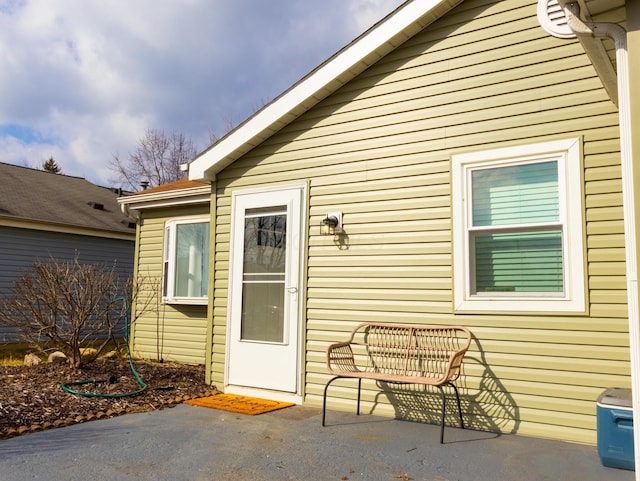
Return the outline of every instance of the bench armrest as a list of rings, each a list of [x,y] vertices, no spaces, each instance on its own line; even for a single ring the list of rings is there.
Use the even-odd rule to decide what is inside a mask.
[[[334,343],[327,348],[327,368],[330,374],[337,374],[341,372],[358,372],[359,370],[356,366],[353,352],[350,341],[346,341],[344,342]]]
[[[455,381],[460,376],[463,359],[467,351],[467,347],[466,347],[457,351],[452,354],[450,359],[446,375],[446,381]]]

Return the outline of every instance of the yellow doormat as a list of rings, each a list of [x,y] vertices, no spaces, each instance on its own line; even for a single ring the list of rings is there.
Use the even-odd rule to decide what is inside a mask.
[[[216,394],[211,396],[184,401],[186,404],[217,409],[237,413],[249,415],[256,415],[296,405],[294,403],[282,402],[244,396],[229,394]]]

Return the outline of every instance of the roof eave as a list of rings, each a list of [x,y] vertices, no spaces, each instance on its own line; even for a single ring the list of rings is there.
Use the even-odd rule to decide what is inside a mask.
[[[135,240],[135,229],[132,229],[127,232],[123,230],[100,229],[100,228],[76,224],[61,223],[36,219],[19,218],[14,216],[0,215],[0,226],[41,231],[97,237],[131,241]]]
[[[158,208],[184,205],[205,204],[210,202],[211,190],[211,185],[205,185],[202,187],[164,191],[151,193],[147,194],[141,193],[135,195],[118,198],[118,202],[124,215],[137,222],[139,211],[151,208]]]
[[[280,130],[387,54],[460,3],[463,0],[412,0],[405,4],[344,48],[246,121],[196,158],[189,166],[189,179],[202,182],[212,182],[220,171]]]
[[[602,42],[601,38],[579,35],[578,39],[590,60],[608,95],[612,102],[617,106],[619,101],[618,96],[618,83],[616,70]],[[592,22],[591,13],[588,8],[588,2],[580,2],[581,11],[581,15],[586,22]],[[557,3],[564,9],[570,1],[567,0],[557,0]]]

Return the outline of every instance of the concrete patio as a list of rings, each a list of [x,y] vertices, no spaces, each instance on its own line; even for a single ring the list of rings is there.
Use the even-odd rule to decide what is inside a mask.
[[[444,445],[439,444],[439,426],[401,421],[366,415],[329,411],[325,428],[320,427],[321,413],[319,409],[297,406],[257,416],[247,416],[187,405],[180,405],[174,408],[148,413],[133,414],[0,440],[0,480],[9,481],[40,479],[51,481],[108,481],[131,480],[170,481],[253,480],[364,480],[369,481],[416,480],[501,481],[522,480],[630,481],[635,479],[634,472],[602,467],[595,447],[524,437],[446,428]]]

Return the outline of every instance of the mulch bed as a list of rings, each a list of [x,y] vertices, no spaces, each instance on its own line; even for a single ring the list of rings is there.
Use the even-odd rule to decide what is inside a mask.
[[[60,388],[62,383],[75,381],[94,380],[99,382],[70,387],[74,390],[92,393],[103,393],[115,395],[132,392],[141,389],[126,359],[106,358],[94,361],[74,373],[66,364],[44,363],[33,366],[0,366],[0,439],[31,432],[135,412],[144,412],[170,407],[187,400],[210,395],[216,393],[215,387],[205,384],[204,367],[136,360],[134,366],[143,382],[149,387],[143,392],[134,396],[108,398],[104,397],[86,397],[69,393]]]

